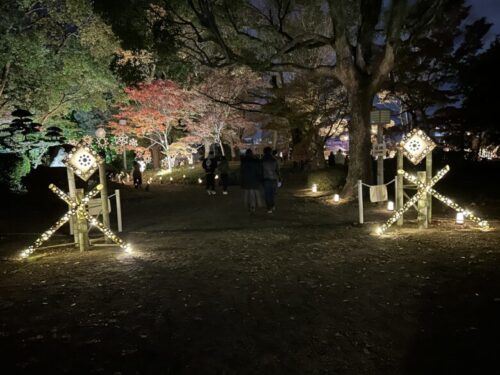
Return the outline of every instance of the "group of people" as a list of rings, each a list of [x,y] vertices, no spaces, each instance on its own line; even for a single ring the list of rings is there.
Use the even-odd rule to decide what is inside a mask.
[[[278,160],[270,147],[265,147],[262,159],[257,158],[249,148],[241,159],[240,178],[241,186],[244,193],[244,199],[245,205],[250,213],[254,213],[258,207],[264,206],[263,200],[269,214],[275,212],[275,199],[277,190],[281,183],[280,169]],[[210,195],[216,194],[215,189],[215,174],[218,170],[223,188],[223,194],[227,194],[229,164],[224,156],[219,159],[215,158],[214,152],[210,152],[207,158],[203,160],[202,166],[205,171],[207,193]]]

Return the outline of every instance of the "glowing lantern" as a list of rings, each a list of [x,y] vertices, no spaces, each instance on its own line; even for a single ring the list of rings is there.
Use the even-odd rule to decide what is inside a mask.
[[[392,201],[388,201],[387,206],[387,210],[389,211],[393,211],[394,209],[394,202]]]
[[[201,178],[198,178],[198,183],[201,184],[203,183],[201,182],[203,182]]]
[[[102,139],[106,137],[106,130],[103,128],[102,127],[98,128],[95,132],[95,136],[99,139]]]
[[[464,224],[464,213],[462,212],[457,212],[456,217],[456,223],[459,224]]]
[[[339,194],[334,194],[333,199],[334,202],[338,202],[340,201],[340,197]]]
[[[313,193],[316,193],[318,191],[317,184],[313,184],[312,187],[312,189],[311,189]]]

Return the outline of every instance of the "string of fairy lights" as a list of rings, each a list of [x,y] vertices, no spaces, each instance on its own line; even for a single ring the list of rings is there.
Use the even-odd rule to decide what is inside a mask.
[[[99,194],[103,187],[101,184],[98,185],[84,196],[82,199],[72,198],[59,188],[53,184],[49,184],[49,189],[61,199],[67,203],[70,207],[68,211],[47,230],[30,246],[21,252],[21,257],[25,258],[29,256],[39,249],[43,243],[50,239],[55,232],[66,223],[75,215],[83,217],[92,225],[101,231],[104,235],[115,243],[128,253],[132,250],[130,245],[126,243],[117,236],[106,226],[88,213],[87,209],[87,205],[92,198],[98,194]]]
[[[378,235],[382,235],[397,221],[403,216],[406,211],[415,204],[426,194],[430,194],[442,202],[458,212],[462,212],[465,217],[478,224],[483,229],[487,229],[489,226],[488,222],[476,216],[468,210],[464,209],[449,198],[441,194],[432,187],[449,172],[450,167],[447,165],[437,173],[428,183],[424,183],[418,180],[416,176],[402,170],[398,170],[398,174],[402,174],[405,179],[412,183],[416,184],[417,188],[417,193],[412,197],[388,219],[386,223],[375,230]]]
[[[465,218],[467,218],[477,224],[482,228],[489,228],[489,223],[485,220],[484,220],[479,217],[475,216],[472,212],[468,210],[463,208],[449,198],[441,194],[431,187],[427,187],[414,176],[409,174],[405,172],[404,177],[411,182],[416,184],[419,189],[425,188],[427,192],[451,208],[458,212],[462,212]]]

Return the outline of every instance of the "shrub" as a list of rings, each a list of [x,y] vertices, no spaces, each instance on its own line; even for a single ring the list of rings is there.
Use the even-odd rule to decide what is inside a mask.
[[[339,168],[329,168],[320,170],[312,171],[307,175],[307,186],[311,187],[313,183],[318,185],[318,191],[327,191],[338,190],[345,184],[346,174],[346,170]]]
[[[21,154],[1,154],[0,163],[0,167],[2,171],[2,174],[0,174],[0,183],[3,187],[7,188],[12,191],[20,191],[24,190],[22,182],[22,178],[29,174],[31,167],[29,158],[25,155]]]

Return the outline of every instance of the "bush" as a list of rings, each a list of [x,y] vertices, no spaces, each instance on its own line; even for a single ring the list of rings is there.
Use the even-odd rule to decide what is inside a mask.
[[[22,182],[23,177],[29,174],[31,167],[30,161],[28,157],[24,155],[20,154],[0,154],[0,167],[2,171],[0,175],[0,184],[4,188],[8,189],[11,191],[21,191],[25,189]]]
[[[314,184],[317,184],[318,191],[327,191],[338,190],[345,184],[346,174],[346,170],[339,168],[329,168],[327,169],[318,170],[310,172],[307,176],[307,186],[310,187]]]

